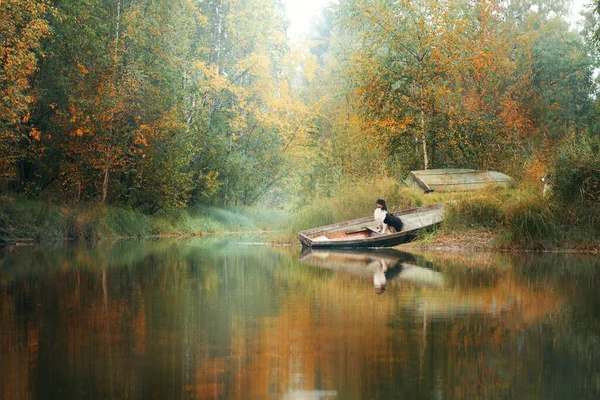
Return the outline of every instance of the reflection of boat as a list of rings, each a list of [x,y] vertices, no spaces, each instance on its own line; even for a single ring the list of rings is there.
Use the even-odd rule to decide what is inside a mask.
[[[420,285],[439,287],[443,286],[443,277],[441,273],[430,269],[421,267],[415,264],[415,259],[411,254],[392,249],[337,250],[305,249],[300,256],[300,261],[303,263],[318,266],[322,268],[364,276],[373,276],[379,272],[385,272],[386,280],[396,279]]]
[[[318,400],[330,398],[337,397],[337,390],[294,390],[296,391],[291,391],[285,394],[284,399],[287,400]]]
[[[343,222],[311,229],[299,233],[299,238],[304,246],[315,248],[361,248],[393,246],[407,241],[421,230],[433,227],[442,221],[444,216],[444,208],[442,204],[409,209],[392,213],[400,218],[403,223],[403,228],[400,232],[381,234],[374,228],[375,222],[373,216]]]

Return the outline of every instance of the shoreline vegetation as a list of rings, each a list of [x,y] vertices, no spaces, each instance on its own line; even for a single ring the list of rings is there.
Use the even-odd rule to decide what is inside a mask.
[[[185,237],[232,233],[264,233],[278,231],[272,240],[271,245],[298,245],[297,232],[314,227],[370,215],[375,201],[373,194],[386,199],[390,209],[396,210],[440,203],[446,204],[447,215],[444,222],[435,231],[423,233],[415,241],[395,247],[402,250],[455,251],[550,251],[600,253],[600,207],[596,204],[579,203],[566,206],[555,196],[543,198],[540,185],[523,183],[513,188],[491,188],[476,192],[434,193],[426,194],[405,186],[390,178],[382,178],[375,181],[349,182],[340,184],[333,197],[315,198],[300,207],[290,210],[275,210],[263,207],[232,208],[228,209],[214,207],[174,209],[150,216],[136,210],[95,204],[55,205],[38,200],[4,196],[0,200],[0,238],[4,243],[73,240],[95,241],[128,238]]]
[[[259,208],[221,208],[213,207],[177,209],[171,209],[155,215],[148,215],[134,209],[96,204],[58,205],[38,200],[31,200],[19,197],[0,196],[0,244],[35,243],[69,240],[76,240],[93,242],[102,240],[167,238],[203,236],[207,234],[256,231],[267,231],[285,217],[282,212],[268,212]]]

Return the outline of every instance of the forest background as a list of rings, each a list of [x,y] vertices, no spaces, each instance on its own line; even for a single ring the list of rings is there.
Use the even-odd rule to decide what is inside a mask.
[[[597,72],[599,36],[598,3],[591,4],[580,27],[571,27],[566,19],[571,3],[564,0],[423,0],[340,0],[324,9],[305,46],[294,46],[287,36],[288,25],[282,0],[1,0],[0,11],[0,240],[9,242],[21,238],[87,238],[199,232],[285,225],[292,231],[370,213],[376,197],[385,197],[393,208],[452,200],[449,227],[503,230],[505,243],[548,248],[568,242],[570,247],[597,248],[600,230],[600,135]],[[410,170],[431,168],[471,168],[502,171],[516,179],[516,189],[464,196],[428,197],[400,185]],[[551,199],[541,197],[539,177],[552,172],[555,187]]]

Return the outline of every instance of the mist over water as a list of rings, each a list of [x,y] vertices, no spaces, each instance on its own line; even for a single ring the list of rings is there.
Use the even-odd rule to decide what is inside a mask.
[[[597,334],[600,323],[600,275],[596,259],[574,255],[407,254],[393,250],[362,252],[301,252],[300,247],[281,249],[258,244],[267,240],[231,236],[219,239],[191,239],[57,245],[53,247],[16,247],[0,249],[0,398],[5,399],[80,399],[84,398],[153,399],[405,398],[420,399],[506,398],[591,399],[600,395],[599,342]],[[377,289],[384,279],[384,290]]]

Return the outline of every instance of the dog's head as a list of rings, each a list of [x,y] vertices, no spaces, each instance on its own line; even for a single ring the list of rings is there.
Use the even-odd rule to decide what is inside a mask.
[[[376,201],[376,206],[379,205],[381,206],[381,209],[387,211],[387,208],[385,200],[381,199],[380,199]]]
[[[552,182],[552,175],[550,174],[546,174],[541,178],[541,182],[545,183],[543,184],[548,184]]]

